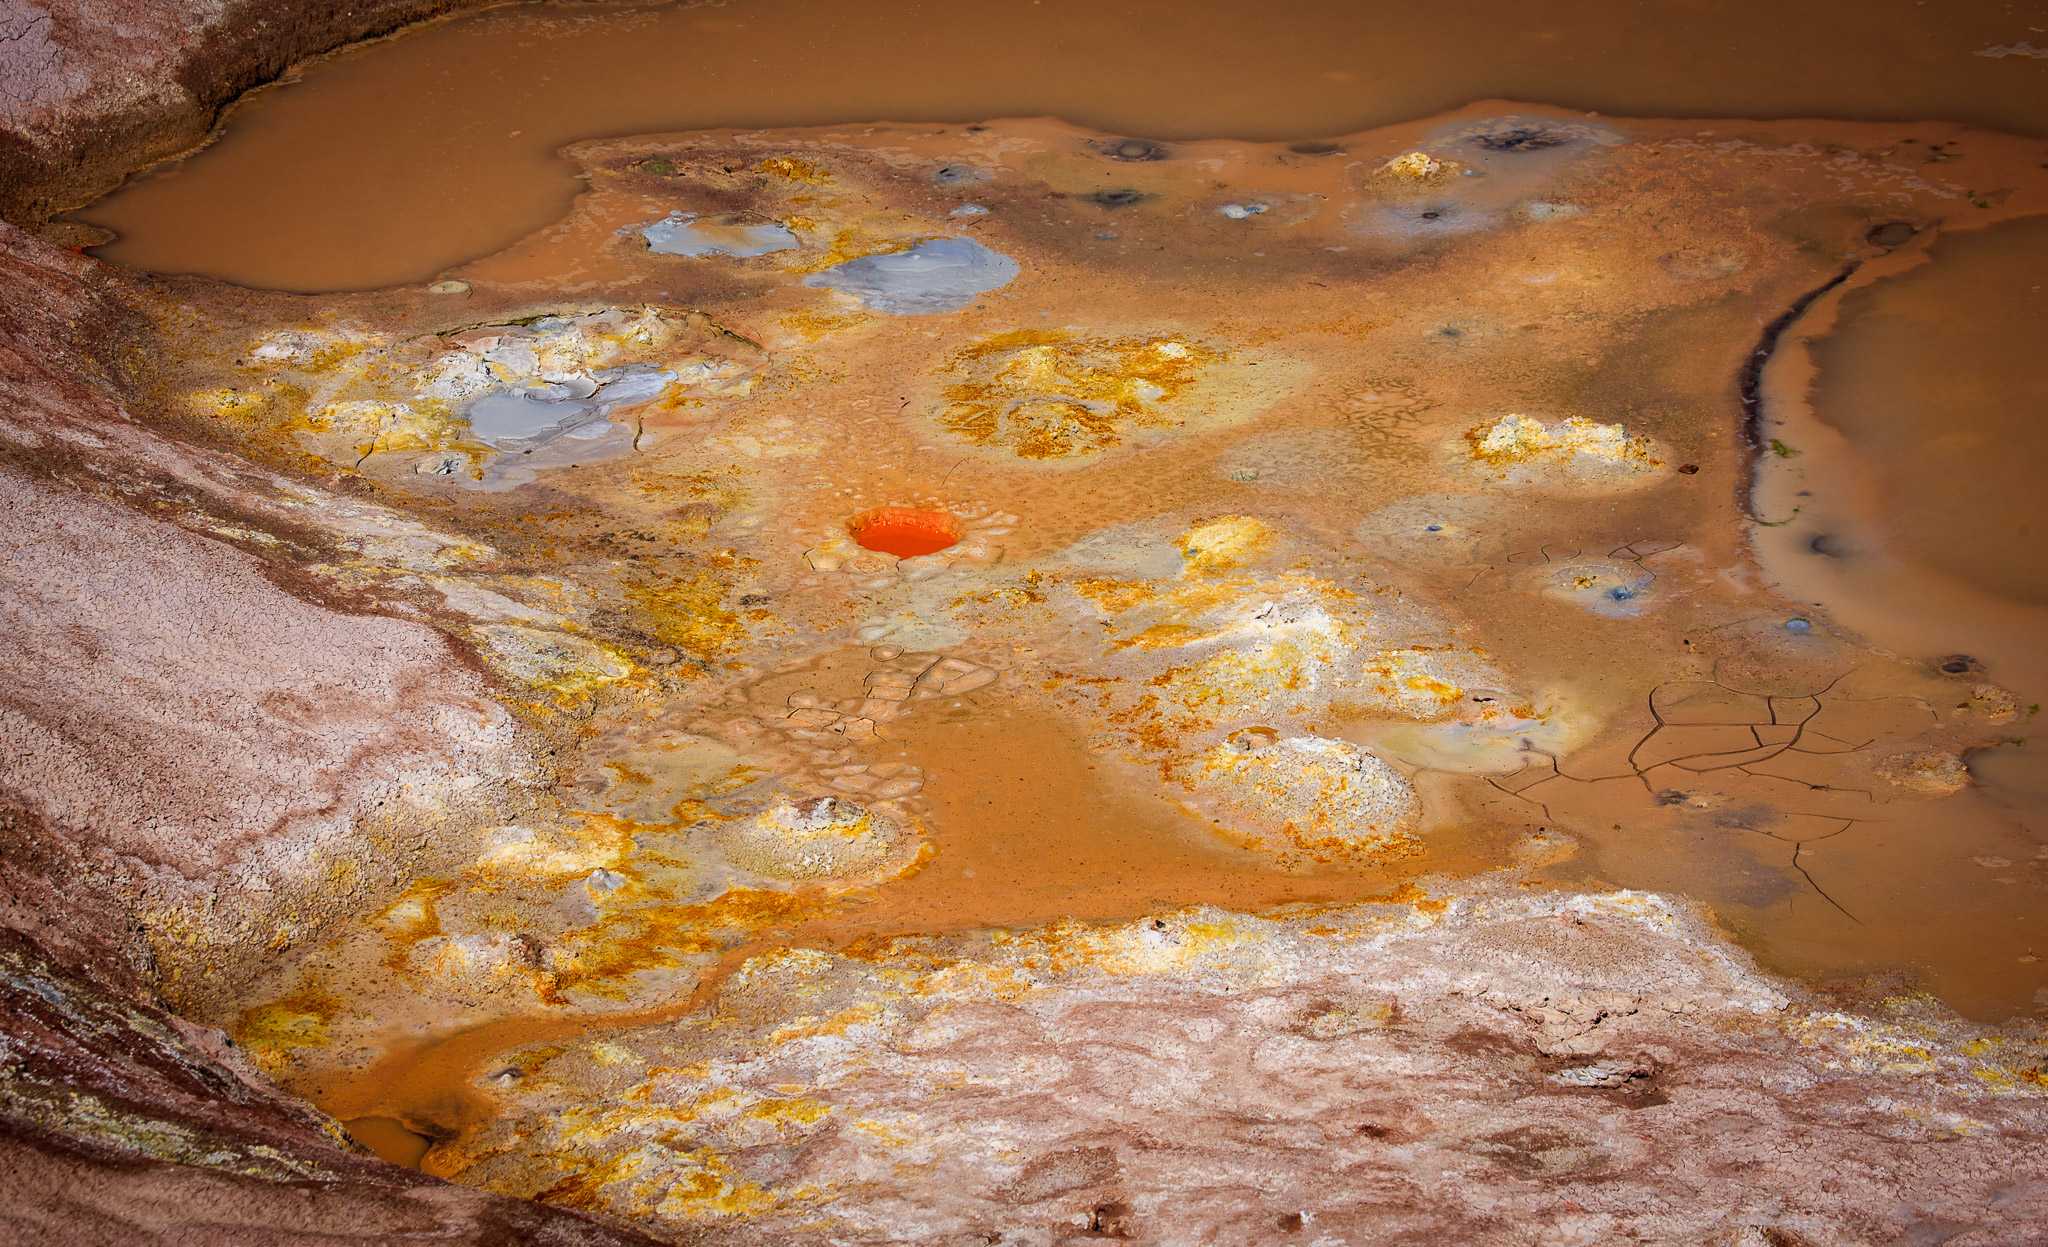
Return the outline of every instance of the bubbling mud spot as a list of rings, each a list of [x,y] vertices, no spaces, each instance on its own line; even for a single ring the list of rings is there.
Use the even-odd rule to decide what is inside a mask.
[[[1103,139],[1094,144],[1095,149],[1111,159],[1126,162],[1147,162],[1167,160],[1172,154],[1166,146],[1149,140],[1133,138]]]

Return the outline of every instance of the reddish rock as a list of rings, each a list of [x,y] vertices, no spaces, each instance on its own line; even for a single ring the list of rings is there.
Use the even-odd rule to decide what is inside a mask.
[[[104,194],[135,168],[199,143],[231,100],[309,56],[452,10],[481,6],[491,0],[209,0],[177,4],[148,0],[7,0],[0,4],[0,218],[33,224]]]
[[[307,601],[288,575],[226,542],[171,521],[196,509],[223,520],[244,510],[236,497],[289,484],[229,457],[170,442],[131,420],[112,345],[135,334],[112,271],[0,225],[0,576],[6,621],[0,669],[0,1180],[0,1241],[38,1244],[649,1243],[642,1235],[579,1215],[446,1183],[366,1156],[311,1107],[274,1090],[216,1033],[179,1020],[157,1001],[151,953],[129,909],[146,876],[168,897],[218,891],[226,867],[316,821],[344,827],[405,767],[460,773],[482,759],[448,747],[435,713],[498,714],[434,630]],[[137,165],[197,142],[225,102],[294,60],[458,5],[428,2],[0,5],[0,213],[31,224],[105,190]],[[274,514],[248,531],[288,530]]]

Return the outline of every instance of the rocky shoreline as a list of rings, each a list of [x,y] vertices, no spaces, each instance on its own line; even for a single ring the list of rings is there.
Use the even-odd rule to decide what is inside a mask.
[[[304,812],[361,813],[375,796],[331,789],[319,778],[353,742],[314,746],[284,718],[194,707],[228,692],[199,637],[236,649],[283,612],[311,611],[340,640],[366,621],[299,602],[260,565],[194,539],[151,513],[190,487],[232,497],[241,466],[201,451],[187,459],[132,420],[117,342],[141,332],[113,271],[35,238],[50,216],[102,193],[132,169],[194,145],[234,97],[307,56],[462,6],[438,3],[15,5],[0,12],[0,214],[0,394],[4,394],[8,617],[17,632],[9,646],[0,808],[0,901],[6,927],[0,987],[1,1240],[21,1244],[397,1242],[630,1244],[650,1239],[579,1215],[441,1182],[372,1158],[327,1119],[253,1073],[221,1033],[184,1022],[160,1006],[151,950],[130,911],[138,871],[173,891],[217,886],[224,847]],[[94,703],[73,680],[94,668],[109,675],[101,691],[123,700],[143,686],[182,690],[169,702]],[[252,769],[228,792],[207,792],[197,774],[237,752]],[[215,841],[150,840],[150,825],[164,818],[221,829]],[[123,605],[170,616],[107,622],[100,612]],[[393,707],[380,704],[354,728],[374,736]],[[442,665],[447,652],[422,637],[414,661]],[[22,549],[29,537],[52,542],[55,564]],[[118,654],[96,648],[80,630],[114,639]],[[177,611],[228,606],[213,622]],[[104,806],[136,797],[126,814]]]

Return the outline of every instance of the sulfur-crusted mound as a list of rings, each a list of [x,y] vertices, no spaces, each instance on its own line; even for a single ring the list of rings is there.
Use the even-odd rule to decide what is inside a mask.
[[[1348,742],[1309,736],[1277,738],[1268,730],[1254,729],[1239,733],[1210,751],[1189,769],[1195,790],[1237,816],[1251,820],[1245,831],[1252,845],[1291,859],[1401,855],[1413,846],[1408,837],[1421,812],[1417,795],[1408,780],[1388,763]]]
[[[1461,449],[1469,461],[1470,469],[1488,480],[1511,487],[1561,491],[1627,489],[1646,483],[1662,465],[1649,438],[1630,434],[1620,424],[1603,424],[1576,416],[1550,424],[1516,412],[1466,431]]]
[[[915,859],[915,839],[876,812],[828,797],[777,804],[755,817],[722,830],[720,839],[726,855],[739,866],[766,877],[789,880],[835,879],[885,873],[892,866],[900,868]]]

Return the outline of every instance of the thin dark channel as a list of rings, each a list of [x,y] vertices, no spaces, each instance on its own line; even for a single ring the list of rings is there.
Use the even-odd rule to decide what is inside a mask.
[[[1802,294],[1765,326],[1737,376],[1738,399],[1742,412],[1739,428],[1745,445],[1751,453],[1743,491],[1745,510],[1753,520],[1762,520],[1754,504],[1760,463],[1757,456],[1764,452],[1766,444],[1762,436],[1763,410],[1761,391],[1762,376],[1772,359],[1782,336],[1816,301],[1841,285],[1861,267],[1861,260],[1851,260],[1824,283]]]

